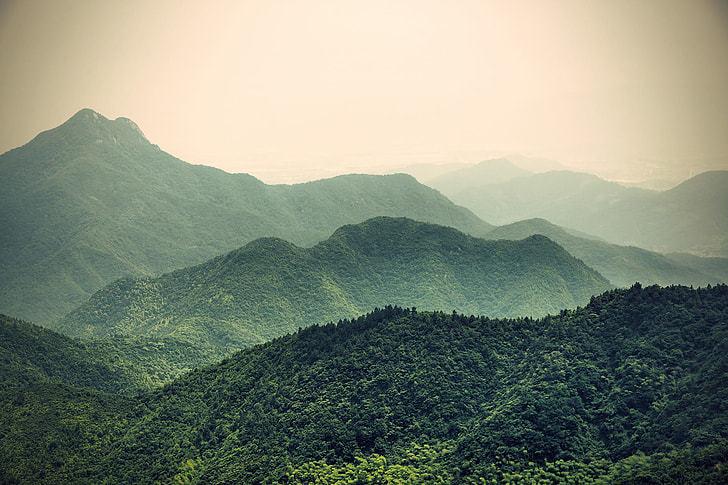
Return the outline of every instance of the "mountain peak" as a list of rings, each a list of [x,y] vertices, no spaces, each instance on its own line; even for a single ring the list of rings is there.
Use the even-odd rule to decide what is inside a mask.
[[[89,120],[93,121],[108,120],[108,119],[99,113],[94,110],[90,108],[82,108],[71,117],[68,121],[74,120],[78,121],[83,120]]]
[[[109,143],[117,145],[121,144],[130,145],[149,145],[149,142],[137,124],[127,117],[119,117],[115,119],[110,119],[90,108],[82,108],[61,125],[44,133],[54,133],[75,143],[92,143],[96,144]]]
[[[410,236],[417,232],[425,231],[431,233],[460,233],[456,229],[435,224],[418,221],[407,217],[377,216],[355,224],[346,224],[337,229],[332,235],[332,239],[342,238],[349,239],[363,239],[392,237],[396,235]]]

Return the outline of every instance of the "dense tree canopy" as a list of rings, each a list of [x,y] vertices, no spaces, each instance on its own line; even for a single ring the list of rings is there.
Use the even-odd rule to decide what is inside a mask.
[[[123,279],[98,292],[85,304],[62,319],[55,328],[67,334],[85,337],[124,335],[169,337],[220,348],[221,353],[289,333],[308,325],[361,314],[378,305],[388,304],[450,310],[494,316],[540,316],[588,302],[590,297],[611,287],[603,277],[547,238],[534,236],[521,241],[487,241],[469,236],[451,228],[417,222],[409,219],[381,217],[340,228],[327,240],[311,248],[301,248],[280,239],[267,238],[254,241],[242,248],[197,266],[173,272],[157,278]]]
[[[167,481],[190,482],[395,483],[399,480],[469,482],[485,479],[505,483],[531,483],[538,479],[576,483],[724,483],[728,476],[728,387],[728,286],[701,289],[645,287],[636,285],[626,290],[614,290],[593,298],[587,306],[541,319],[520,318],[508,320],[389,307],[338,324],[316,325],[244,351],[212,367],[192,371],[159,390],[139,396],[118,415],[120,424],[101,431],[82,417],[101,412],[96,406],[104,394],[81,401],[77,430],[87,438],[65,455],[53,455],[54,463],[43,477],[28,475],[30,467],[23,465],[24,435],[4,430],[1,448],[5,476],[21,480],[138,482]],[[54,421],[23,422],[35,434],[41,426],[61,437],[73,431]],[[40,403],[19,403],[24,413],[43,415]]]

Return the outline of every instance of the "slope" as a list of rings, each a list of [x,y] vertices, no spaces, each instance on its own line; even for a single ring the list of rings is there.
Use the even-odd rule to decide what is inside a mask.
[[[193,372],[143,400],[135,418],[82,455],[74,465],[60,469],[64,481],[161,482],[186,479],[200,483],[325,482],[350,471],[360,471],[359,482],[389,473],[456,483],[532,483],[538,481],[580,483],[724,483],[728,433],[724,377],[728,369],[728,286],[705,289],[636,287],[612,291],[595,298],[584,308],[541,319],[493,320],[455,314],[418,312],[389,307],[351,321],[312,327],[243,352],[215,366]]]
[[[490,184],[499,184],[513,179],[519,177],[530,175],[529,171],[519,167],[506,159],[492,159],[481,162],[477,164],[449,172],[441,175],[428,181],[427,185],[431,186],[446,195],[458,193],[470,189],[479,187]]]
[[[728,258],[710,257],[702,257],[684,253],[670,253],[665,256],[676,263],[710,275],[717,280],[725,282],[728,281]]]
[[[606,181],[594,175],[568,171],[553,171],[514,179],[498,184],[485,185],[447,194],[451,199],[471,208],[482,217],[485,213],[490,217],[489,221],[499,224],[506,224],[529,218],[544,218],[557,224],[571,227],[588,232],[585,228],[603,206],[608,206],[624,198],[643,200],[651,193],[643,189],[627,188],[616,183]],[[590,231],[598,236],[604,236],[596,232]],[[571,225],[564,222],[571,221]]]
[[[471,209],[481,217],[500,225],[530,218],[544,218],[554,223],[580,230],[618,244],[636,246],[660,252],[688,252],[696,255],[725,257],[728,253],[728,170],[701,173],[668,191],[660,192],[625,187],[613,182],[608,182],[592,175],[570,172],[551,172],[518,178],[499,184],[487,185],[447,195],[454,201]]]
[[[558,243],[571,254],[580,259],[604,276],[615,285],[622,287],[629,286],[638,281],[645,285],[657,284],[662,285],[679,284],[701,286],[728,281],[728,272],[721,274],[719,261],[726,261],[720,258],[703,258],[696,256],[687,258],[691,263],[681,262],[677,256],[671,257],[635,247],[617,245],[576,235],[543,219],[531,219],[495,228],[484,237],[488,239],[521,239],[537,234],[541,234]]]
[[[302,248],[279,239],[269,238],[256,240],[241,248],[197,266],[169,273],[157,278],[122,279],[97,292],[89,301],[63,318],[54,328],[74,336],[141,335],[167,336],[192,342],[203,342],[225,348],[237,348],[285,334],[312,322],[323,322],[356,315],[378,304],[396,304],[426,308],[448,308],[465,312],[504,316],[544,314],[583,303],[610,286],[603,277],[544,236],[536,236],[519,241],[487,241],[469,236],[451,228],[417,222],[409,219],[381,217],[340,228],[327,240],[311,248]]]
[[[4,392],[12,394],[29,385],[46,384],[58,384],[76,388],[85,387],[107,392],[128,394],[160,386],[194,367],[212,360],[213,352],[183,344],[170,339],[147,339],[113,338],[80,342],[39,326],[0,314],[0,379]]]
[[[327,238],[337,227],[380,215],[405,216],[452,226],[479,235],[491,227],[467,210],[456,206],[440,194],[405,175],[377,176],[354,175],[290,186],[269,186],[246,174],[231,174],[209,167],[191,165],[177,159],[150,143],[133,122],[122,117],[112,121],[86,108],[58,127],[40,134],[24,146],[0,155],[0,177],[4,184],[0,196],[0,244],[0,311],[39,322],[55,319],[84,301],[92,292],[125,275],[150,275],[197,263],[263,236],[281,237],[306,246]]]

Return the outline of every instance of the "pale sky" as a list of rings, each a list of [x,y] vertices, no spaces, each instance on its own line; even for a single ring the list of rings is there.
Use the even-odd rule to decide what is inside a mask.
[[[25,143],[40,131],[58,125],[81,108],[90,107],[111,118],[125,116],[135,120],[150,140],[181,159],[237,172],[250,172],[272,182],[298,180],[351,171],[374,171],[419,162],[475,161],[492,153],[515,152],[558,160],[574,167],[606,174],[641,173],[646,165],[728,168],[728,3],[724,1],[670,0],[538,1],[398,0],[122,1],[0,1],[0,152]]]

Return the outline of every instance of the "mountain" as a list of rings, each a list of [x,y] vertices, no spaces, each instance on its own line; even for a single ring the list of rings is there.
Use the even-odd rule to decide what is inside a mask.
[[[395,173],[403,173],[411,175],[417,179],[420,182],[427,185],[429,181],[442,175],[450,172],[472,166],[471,164],[462,162],[453,162],[449,163],[420,163],[407,165],[393,171]]]
[[[208,349],[194,347],[169,339],[156,339],[112,338],[81,342],[28,322],[0,314],[0,380],[7,391],[20,389],[31,384],[60,384],[78,388],[87,387],[102,391],[120,393],[132,393],[157,387],[167,382],[202,363],[211,363],[214,354]]]
[[[709,275],[719,281],[728,282],[728,258],[708,257],[701,257],[689,254],[681,253],[671,253],[666,255],[666,257],[680,265],[689,267],[693,269]]]
[[[39,483],[46,477],[58,472],[59,465],[98,441],[99,437],[122,423],[127,412],[137,404],[130,396],[141,389],[140,383],[145,379],[143,373],[128,361],[119,361],[82,343],[30,323],[0,314],[0,425],[0,484]]]
[[[478,164],[461,162],[420,163],[404,166],[394,171],[412,175],[421,183],[432,186],[431,182],[440,177],[463,170],[474,169],[472,173],[477,174],[481,171],[487,171],[487,166],[493,161],[493,165],[504,164],[504,174],[520,172],[520,175],[567,169],[563,164],[549,159],[530,157],[512,153],[500,158],[488,158],[479,164],[485,167],[479,169],[475,168]],[[501,183],[510,177],[504,177],[494,167],[490,175],[500,178]],[[462,154],[467,158],[484,157],[483,153],[479,154]],[[487,183],[493,183],[491,178],[489,182],[487,177],[480,177]]]
[[[609,206],[622,199],[626,198],[643,199],[650,193],[644,189],[628,188],[613,182],[609,182],[590,174],[566,171],[553,171],[513,179],[503,183],[477,187],[449,194],[453,200],[457,200],[469,207],[473,207],[476,214],[486,214],[491,217],[490,221],[500,225],[530,218],[543,218],[558,224],[589,232],[583,228],[603,206]],[[575,218],[570,224],[563,222]]]
[[[483,186],[447,194],[452,200],[471,209],[481,217],[498,224],[505,224],[529,218],[544,218],[556,224],[566,226],[595,235],[613,243],[636,246],[660,252],[684,252],[706,256],[728,256],[728,171],[704,172],[667,191],[659,192],[627,187],[600,179],[593,175],[564,171],[545,173],[516,178],[501,184]]]
[[[116,369],[112,369],[99,355],[95,355],[82,343],[35,325],[0,314],[0,352],[2,356],[0,363],[0,380],[6,386],[21,387],[29,383],[38,381],[64,383],[78,387],[90,387],[113,392],[127,388],[130,384],[124,375]]]
[[[3,475],[34,482],[91,483],[420,483],[724,483],[728,477],[728,388],[724,385],[728,364],[728,287],[724,285],[703,289],[643,287],[639,285],[594,297],[586,307],[541,319],[496,320],[453,313],[425,312],[388,307],[350,321],[311,327],[242,352],[212,367],[193,371],[158,391],[140,397],[136,406],[124,411],[118,423],[58,461],[40,480],[36,468],[24,466],[22,434],[0,442],[0,458],[15,450],[14,460],[0,460]],[[25,421],[29,433],[53,424]],[[96,423],[80,425],[81,434]]]
[[[380,215],[401,216],[452,226],[477,236],[491,227],[463,208],[454,205],[443,196],[406,175],[375,176],[353,175],[289,186],[269,186],[246,174],[230,174],[210,167],[190,165],[170,155],[148,141],[136,125],[126,118],[110,120],[86,108],[58,127],[42,133],[27,144],[0,156],[0,179],[4,182],[0,195],[0,241],[0,311],[34,321],[45,322],[56,319],[87,299],[90,294],[122,276],[155,274],[201,262],[260,237],[279,237],[308,246],[326,238],[338,227]]]
[[[442,308],[493,316],[542,315],[587,302],[591,296],[610,287],[603,277],[544,236],[535,236],[519,241],[488,241],[466,235],[452,228],[416,222],[408,219],[379,217],[356,225],[343,226],[328,239],[311,248],[303,248],[276,238],[258,239],[239,249],[199,265],[169,273],[157,278],[122,279],[97,292],[85,303],[58,322],[55,328],[66,334],[88,338],[114,335],[161,336],[218,346],[223,349],[234,348],[268,340],[315,322],[324,322],[359,314],[376,305],[395,304],[431,309]]]
[[[655,284],[664,285],[677,284],[701,286],[723,282],[728,282],[728,259],[718,258],[703,258],[696,256],[668,256],[636,247],[616,245],[591,238],[584,234],[570,232],[543,219],[531,219],[495,228],[484,237],[488,239],[503,239],[518,240],[538,234],[546,236],[566,249],[569,253],[585,262],[589,266],[596,270],[616,286],[623,287],[630,286],[636,282],[648,285]]]
[[[438,190],[446,195],[456,193],[490,184],[499,184],[513,179],[531,174],[532,173],[517,166],[507,159],[494,159],[481,162],[477,164],[446,173],[430,180],[425,183],[430,186]]]
[[[567,166],[557,161],[545,158],[526,156],[515,153],[509,153],[506,158],[518,167],[533,173],[540,173],[550,171],[568,170]]]

